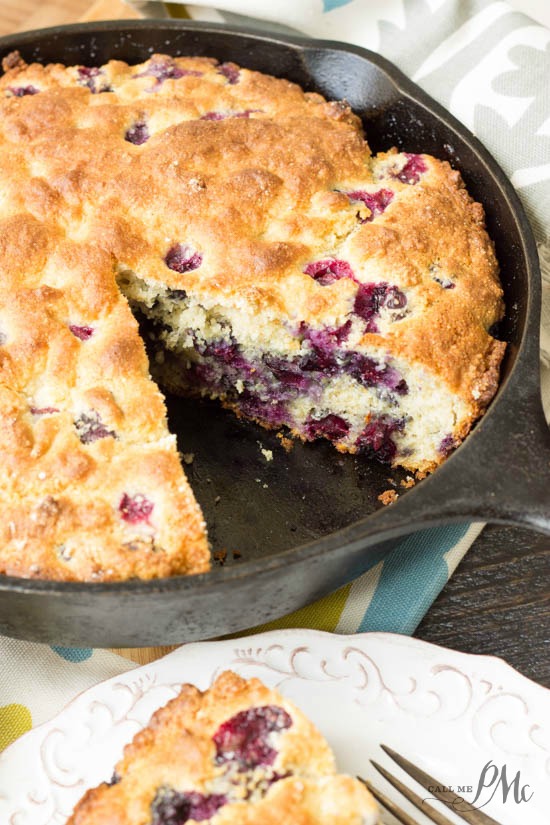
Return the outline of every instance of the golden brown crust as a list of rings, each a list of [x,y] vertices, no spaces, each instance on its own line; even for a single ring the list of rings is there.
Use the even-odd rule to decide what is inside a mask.
[[[388,335],[391,351],[430,368],[455,392],[473,405],[472,418],[476,419],[482,410],[476,390],[479,383],[487,383],[486,372],[492,373],[492,352],[503,355],[504,345],[491,337],[488,330],[503,314],[502,292],[493,246],[485,231],[483,209],[468,196],[458,172],[452,170],[448,163],[422,156],[429,168],[422,182],[413,187],[403,183],[398,187],[399,209],[389,209],[374,222],[363,225],[350,244],[351,255],[369,259],[371,266],[379,264],[386,273],[398,272],[401,287],[413,289],[419,310],[407,318],[407,322],[395,325]],[[453,288],[443,289],[437,279],[450,278]],[[382,162],[392,155],[388,153],[377,157]]]
[[[203,693],[191,685],[184,685],[178,696],[154,714],[148,726],[139,732],[125,749],[123,757],[115,767],[116,785],[103,784],[87,792],[75,809],[67,825],[148,825],[152,820],[152,808],[160,790],[224,795],[227,801],[208,821],[215,823],[283,823],[357,825],[376,821],[376,806],[367,791],[357,780],[336,774],[333,756],[323,737],[294,705],[256,679],[246,680],[228,671],[220,675],[209,690]],[[222,724],[239,713],[266,706],[282,709],[289,716],[290,726],[271,736],[270,744],[278,752],[273,764],[236,771],[236,764],[216,762],[216,749],[213,737]]]
[[[116,60],[97,70],[25,63],[14,54],[4,60],[5,75],[0,80],[0,175],[3,197],[0,207],[0,430],[3,450],[0,572],[64,579],[103,580],[206,570],[208,562],[203,521],[177,461],[175,445],[168,435],[162,397],[148,377],[147,359],[128,305],[117,289],[116,273],[128,267],[150,284],[193,292],[195,300],[246,308],[251,317],[267,314],[288,329],[303,322],[316,327],[349,316],[358,285],[346,277],[324,288],[302,271],[307,263],[333,256],[349,261],[358,281],[393,282],[408,293],[411,312],[381,334],[367,333],[361,343],[391,353],[434,375],[467,406],[453,437],[463,437],[495,392],[503,346],[486,332],[502,313],[502,294],[492,245],[485,231],[482,208],[470,199],[458,173],[442,162],[420,155],[426,170],[414,186],[398,178],[403,156],[391,152],[372,158],[359,121],[345,103],[329,103],[289,82],[204,58],[169,58],[157,54],[137,68]],[[167,250],[180,242],[203,254],[201,267],[181,274],[165,266]],[[364,188],[390,190],[392,205],[370,222],[368,208],[344,194]],[[124,494],[154,505],[153,515],[138,522],[122,519]],[[42,506],[52,500],[58,510],[42,524]],[[128,137],[137,128],[145,128],[148,139],[137,143]],[[85,341],[71,327],[94,330]],[[451,278],[453,289],[441,288],[442,278]]]

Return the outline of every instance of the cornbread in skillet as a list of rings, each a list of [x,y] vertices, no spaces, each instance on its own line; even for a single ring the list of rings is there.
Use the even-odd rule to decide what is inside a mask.
[[[239,414],[274,429],[285,425],[301,439],[329,438],[340,451],[359,452],[411,470],[432,471],[467,433],[495,393],[504,347],[488,331],[504,312],[497,265],[481,207],[470,198],[457,171],[430,156],[391,151],[372,157],[358,119],[344,102],[329,102],[287,81],[212,60],[155,55],[137,67],[114,60],[102,67],[27,66],[16,54],[8,57],[0,84],[0,273],[0,427],[2,484],[0,570],[9,574],[59,579],[102,580],[199,572],[209,565],[204,525],[178,461],[174,440],[167,430],[162,395],[149,377],[147,357],[131,310],[144,319],[153,379],[166,390],[216,397]]]
[[[246,680],[227,670],[220,675],[209,690],[203,693],[191,685],[185,685],[178,696],[154,714],[149,724],[125,749],[111,781],[89,791],[77,805],[67,825],[181,825],[187,822],[211,822],[215,825],[374,825],[378,821],[376,804],[364,786],[355,778],[337,774],[332,753],[324,738],[295,706],[256,679]]]

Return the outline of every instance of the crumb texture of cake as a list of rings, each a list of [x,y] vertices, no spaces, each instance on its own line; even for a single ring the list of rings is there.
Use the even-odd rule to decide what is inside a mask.
[[[154,714],[148,726],[137,734],[127,747],[110,780],[87,792],[76,806],[67,825],[183,825],[188,822],[209,822],[218,825],[376,825],[378,818],[377,806],[367,789],[357,779],[337,773],[332,752],[323,737],[298,708],[256,679],[245,680],[231,671],[225,671],[205,693],[190,685],[184,685],[178,696]]]
[[[179,464],[174,437],[169,434],[161,390],[217,398],[236,413],[270,428],[284,427],[301,440],[329,439],[336,448],[421,472],[432,471],[461,442],[494,395],[505,345],[488,332],[504,313],[494,249],[485,229],[483,210],[468,194],[458,172],[436,158],[393,150],[372,156],[359,120],[344,102],[331,102],[288,81],[208,58],[155,55],[136,67],[114,59],[103,66],[28,65],[15,54],[6,59],[0,83],[0,435],[2,500],[0,506],[0,572],[19,576],[96,581],[202,572],[209,567],[204,521]],[[149,363],[135,317],[145,330]]]

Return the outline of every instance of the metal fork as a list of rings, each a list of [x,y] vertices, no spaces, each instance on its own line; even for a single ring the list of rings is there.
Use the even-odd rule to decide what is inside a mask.
[[[449,790],[440,790],[444,785],[387,746],[381,745],[385,753],[411,777],[430,793],[431,797],[439,799],[450,809],[470,825],[500,825],[495,820],[479,810],[472,807],[457,810],[456,804],[462,797]],[[409,801],[420,810],[437,825],[454,825],[451,821],[375,761],[371,760],[372,764],[381,775]],[[367,780],[357,777],[363,782],[380,804],[396,818],[403,825],[417,825],[414,819],[375,787]]]

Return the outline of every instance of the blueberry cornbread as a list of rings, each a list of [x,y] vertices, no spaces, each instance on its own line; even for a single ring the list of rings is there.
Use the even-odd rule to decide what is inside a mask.
[[[136,67],[114,60],[101,67],[26,64],[15,53],[6,59],[0,85],[0,278],[0,440],[2,485],[0,571],[18,575],[94,580],[199,572],[208,566],[204,526],[178,462],[157,384],[171,392],[209,396],[266,427],[285,427],[302,440],[327,438],[338,448],[423,472],[433,470],[467,433],[495,393],[504,346],[488,332],[504,311],[497,265],[481,207],[467,194],[458,172],[430,156],[392,151],[372,156],[358,120],[345,103],[328,101],[287,81],[209,59],[154,56]],[[150,356],[149,366],[134,315],[139,318]]]
[[[0,571],[13,575],[95,581],[135,577],[144,578],[205,571],[210,563],[203,518],[182,472],[174,438],[167,430],[163,398],[149,377],[147,357],[132,313],[118,290],[111,256],[99,247],[57,236],[55,225],[21,215],[1,221],[1,237],[0,350],[0,438],[1,442]]]
[[[178,696],[154,714],[148,726],[127,746],[110,782],[89,791],[77,805],[67,825],[183,825],[188,822],[210,822],[215,825],[374,825],[378,821],[376,805],[366,788],[355,778],[337,774],[332,753],[324,738],[295,706],[256,679],[245,680],[230,671],[222,673],[207,692],[202,693],[191,685],[185,685]]]

